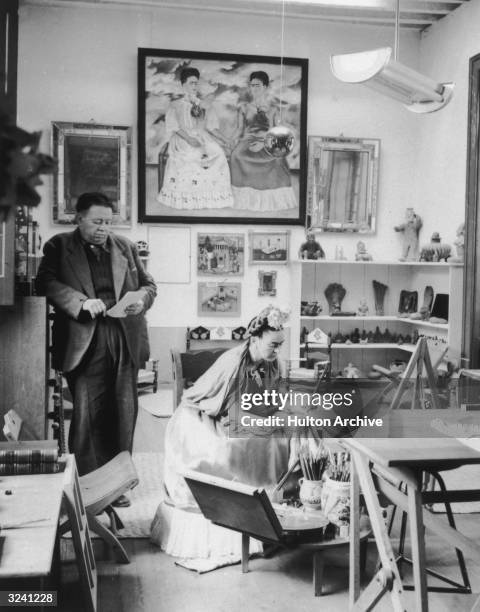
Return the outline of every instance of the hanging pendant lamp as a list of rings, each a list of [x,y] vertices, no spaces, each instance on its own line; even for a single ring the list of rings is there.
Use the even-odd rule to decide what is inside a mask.
[[[274,157],[286,157],[293,150],[295,139],[294,132],[288,126],[282,125],[283,115],[283,101],[282,97],[284,88],[284,36],[285,14],[285,0],[282,0],[281,36],[280,71],[280,113],[279,124],[270,128],[266,134],[264,140],[264,148],[267,153]]]
[[[453,94],[454,83],[440,83],[404,65],[397,60],[399,34],[399,4],[400,0],[396,0],[395,21],[395,51],[390,47],[386,47],[363,52],[335,55],[331,55],[331,70],[336,78],[347,83],[361,83],[383,94],[402,102],[408,110],[418,113],[428,113],[436,111],[444,107],[450,100]]]

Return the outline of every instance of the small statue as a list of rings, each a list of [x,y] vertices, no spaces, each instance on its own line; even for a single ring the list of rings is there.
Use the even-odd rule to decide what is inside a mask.
[[[351,362],[343,369],[343,376],[346,378],[359,378],[361,377],[361,373],[358,367],[354,366]]]
[[[306,241],[300,246],[299,253],[299,259],[308,259],[312,260],[323,259],[325,258],[325,253],[320,244],[315,240],[315,236],[313,232],[307,231],[306,236]]]
[[[403,249],[400,261],[418,261],[419,253],[419,232],[423,223],[421,218],[419,215],[415,214],[413,208],[407,208],[405,222],[402,224],[394,227],[394,230],[398,232],[403,232]]]
[[[431,241],[430,244],[424,245],[421,250],[420,257],[420,261],[431,262],[438,262],[442,260],[447,261],[451,254],[451,246],[447,244],[441,242],[440,236],[438,232],[434,232],[431,237]]]
[[[366,330],[364,329],[360,337],[359,342],[361,344],[366,344],[368,343],[368,339]]]
[[[355,256],[355,261],[372,261],[372,256],[367,252],[365,243],[363,241],[359,241],[357,244],[357,250]]]
[[[341,312],[341,304],[345,296],[346,292],[345,288],[341,284],[337,283],[330,283],[326,288],[324,293],[328,303],[329,307],[329,314],[331,315],[335,312]]]
[[[456,238],[454,242],[455,248],[456,246],[457,255],[452,257],[451,255],[448,259],[448,262],[456,263],[460,263],[464,262],[464,245],[465,223],[462,223],[458,228],[456,234]]]
[[[418,312],[411,313],[409,318],[415,320],[429,320],[430,314],[432,307],[434,294],[433,287],[429,286],[426,286],[424,292],[424,303],[420,308]]]
[[[361,297],[360,302],[358,309],[358,315],[361,316],[367,316],[369,309],[368,307],[366,298],[362,298]]]
[[[346,257],[344,255],[344,251],[342,246],[338,246],[338,244],[335,248],[335,260],[340,261],[346,261]]]

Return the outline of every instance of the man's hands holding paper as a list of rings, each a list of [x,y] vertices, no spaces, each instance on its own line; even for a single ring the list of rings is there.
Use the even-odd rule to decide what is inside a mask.
[[[136,302],[127,306],[124,311],[127,316],[132,315],[137,315],[142,313],[144,309],[144,301],[141,299]]]
[[[105,316],[107,309],[105,303],[100,299],[86,299],[82,305],[82,310],[89,312],[93,319],[100,315]]]
[[[143,289],[135,291],[129,291],[111,308],[106,313],[108,316],[116,318],[122,318],[126,316],[137,315],[142,313],[145,307],[144,298],[147,292]]]

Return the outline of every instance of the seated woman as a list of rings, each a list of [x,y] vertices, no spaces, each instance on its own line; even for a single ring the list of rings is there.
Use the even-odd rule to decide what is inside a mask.
[[[278,124],[280,119],[279,108],[268,98],[269,75],[263,71],[254,71],[249,78],[249,88],[252,102],[241,103],[238,112],[238,128],[239,140],[232,152],[230,163],[232,187],[236,208],[263,212],[284,210],[296,208],[297,202],[291,181],[290,171],[285,157],[274,157],[265,150],[264,143],[265,136],[270,128]]]
[[[168,424],[165,437],[165,457],[164,478],[166,497],[159,507],[152,525],[152,540],[169,554],[187,559],[206,559],[217,565],[241,559],[241,539],[237,533],[213,525],[203,517],[181,473],[187,468],[248,484],[273,489],[280,477],[288,468],[289,452],[289,440],[279,431],[269,428],[241,430],[239,414],[271,415],[278,409],[269,405],[256,406],[248,413],[241,410],[240,399],[243,393],[262,393],[266,390],[278,389],[280,380],[280,367],[277,355],[285,337],[283,326],[288,314],[270,305],[251,321],[248,327],[249,338],[246,342],[222,354],[209,370],[200,377],[193,386],[184,392],[181,403]],[[261,549],[257,542],[257,550],[251,548],[252,553]]]
[[[182,97],[172,103],[166,114],[166,130],[169,137],[168,159],[163,184],[157,198],[160,203],[175,209],[186,209],[191,210],[233,207],[233,199],[230,182],[230,173],[226,156],[222,145],[228,148],[229,144],[219,129],[218,119],[211,108],[207,109],[197,95],[200,72],[195,67],[186,67],[181,72],[180,77],[183,93]]]

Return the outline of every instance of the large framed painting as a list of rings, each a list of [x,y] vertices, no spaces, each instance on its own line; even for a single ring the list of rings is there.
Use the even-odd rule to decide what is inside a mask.
[[[306,192],[306,128],[308,59],[139,48],[138,57],[138,192],[139,222],[304,224]]]
[[[110,198],[114,206],[113,224],[125,227],[131,226],[131,196],[130,187],[131,161],[131,128],[126,126],[104,125],[85,123],[52,122],[53,155],[58,161],[58,170],[54,176],[53,213],[53,223],[65,224],[73,223],[75,216],[75,206],[78,198],[83,192],[101,191]]]

